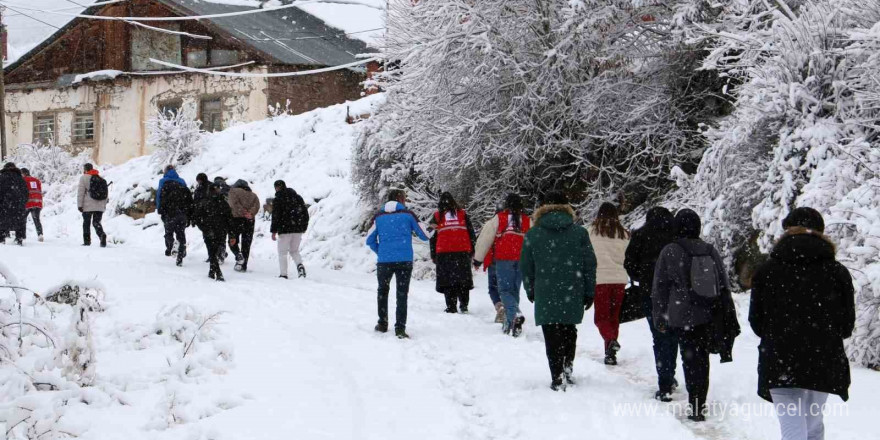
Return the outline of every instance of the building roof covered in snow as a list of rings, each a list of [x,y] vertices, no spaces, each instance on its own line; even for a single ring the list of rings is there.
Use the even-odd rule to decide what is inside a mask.
[[[320,19],[297,7],[291,7],[257,13],[208,18],[197,21],[179,21],[159,23],[177,23],[187,27],[191,23],[197,23],[198,27],[206,28],[252,55],[253,61],[266,64],[297,66],[332,66],[350,63],[358,60],[357,55],[370,52],[364,42],[350,37],[343,31],[329,26]],[[252,6],[217,3],[203,0],[152,0],[151,3],[160,5],[173,16],[198,16],[226,14],[258,9]],[[7,72],[13,71],[39,54],[86,21],[105,21],[85,18],[75,18],[6,68]],[[154,16],[149,13],[139,14],[135,11],[151,11],[135,0],[123,4],[135,4],[127,8],[107,4],[91,6],[79,15]],[[163,26],[155,22],[147,22],[154,26]],[[136,27],[127,22],[125,26]],[[124,23],[119,20],[111,23]]]

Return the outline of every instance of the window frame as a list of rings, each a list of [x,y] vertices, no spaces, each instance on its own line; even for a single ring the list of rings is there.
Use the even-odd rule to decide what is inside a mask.
[[[164,116],[166,116],[164,113],[163,108],[170,107],[176,107],[176,114],[180,114],[183,109],[183,100],[179,98],[171,99],[162,100],[158,101],[156,105],[157,107],[157,111]]]
[[[71,125],[71,142],[75,144],[90,144],[96,142],[98,129],[97,130],[98,122],[97,113],[94,109],[90,111],[75,111],[73,114],[73,119]],[[77,124],[79,116],[91,116],[92,128],[91,138],[79,138],[77,135]]]
[[[207,132],[215,132],[225,130],[225,122],[223,116],[224,109],[223,96],[202,96],[199,101],[199,120],[202,124],[202,129]],[[219,115],[220,122],[220,126],[218,130],[208,130],[205,117],[206,114],[205,109],[205,103],[217,101],[218,109],[211,112]]]
[[[32,116],[32,142],[41,144],[42,146],[56,144],[58,140],[58,129],[57,131],[58,123],[58,116],[57,112],[35,112]],[[51,138],[52,143],[48,142],[44,143],[42,138],[38,136],[37,128],[40,124],[37,122],[42,118],[47,118],[52,117]]]

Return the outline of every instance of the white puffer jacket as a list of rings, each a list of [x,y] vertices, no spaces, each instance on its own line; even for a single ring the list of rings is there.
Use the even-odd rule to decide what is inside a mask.
[[[593,229],[590,230],[590,238],[597,260],[597,285],[606,284],[626,284],[628,281],[628,277],[624,267],[625,252],[629,243],[629,239],[608,238],[600,235]]]

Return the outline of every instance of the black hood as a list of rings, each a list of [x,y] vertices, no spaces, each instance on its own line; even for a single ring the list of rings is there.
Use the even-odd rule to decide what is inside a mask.
[[[777,243],[771,253],[771,258],[790,265],[808,265],[816,263],[835,259],[835,247],[831,241],[825,236],[806,229],[798,228],[792,228],[787,231],[785,236]]]
[[[674,219],[674,228],[676,238],[697,239],[701,236],[701,220],[699,216],[695,211],[688,209],[681,209],[676,215]]]
[[[651,209],[647,212],[645,223],[643,227],[647,230],[655,232],[667,232],[672,235],[674,217],[668,209],[659,206]]]

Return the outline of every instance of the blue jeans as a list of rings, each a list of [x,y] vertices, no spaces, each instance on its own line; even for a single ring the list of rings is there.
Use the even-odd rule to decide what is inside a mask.
[[[497,261],[493,264],[496,268],[498,289],[501,301],[505,307],[506,317],[505,328],[511,327],[516,317],[521,314],[519,309],[520,289],[522,282],[522,274],[520,270],[518,261]]]
[[[658,385],[659,391],[666,393],[671,393],[673,384],[675,380],[675,374],[679,344],[678,338],[671,329],[667,329],[666,333],[658,332],[654,325],[652,314],[652,304],[650,295],[649,294],[643,305],[646,313],[647,321],[653,337],[653,346],[656,369],[658,377]]]
[[[488,267],[488,283],[489,295],[493,305],[501,302],[500,295],[498,289],[498,284],[497,271],[494,263]]]
[[[390,290],[390,286],[392,277],[396,277],[396,321],[395,328],[400,329],[406,329],[407,314],[408,292],[413,266],[413,262],[399,262],[397,263],[378,263],[377,268],[378,290],[378,306],[379,324],[388,325],[388,299]]]

